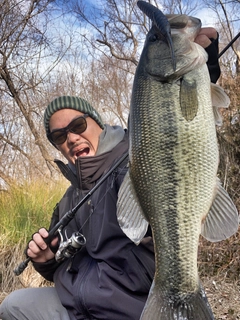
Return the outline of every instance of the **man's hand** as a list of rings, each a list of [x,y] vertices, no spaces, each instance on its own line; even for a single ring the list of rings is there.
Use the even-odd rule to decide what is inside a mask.
[[[210,45],[212,41],[209,39],[217,39],[218,34],[216,30],[214,28],[210,27],[204,27],[206,28],[202,28],[195,39],[195,42],[200,45],[204,48],[206,48]]]
[[[45,228],[41,228],[37,233],[33,234],[32,240],[29,242],[27,251],[27,255],[35,262],[39,262],[43,263],[54,258],[55,254],[51,251],[50,247],[45,243],[44,238],[48,238],[48,232]],[[58,238],[57,237],[52,240],[51,244],[52,246],[56,246],[58,242]]]

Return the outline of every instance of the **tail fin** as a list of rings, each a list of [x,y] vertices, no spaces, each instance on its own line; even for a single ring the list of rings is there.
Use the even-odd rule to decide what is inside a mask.
[[[180,294],[176,295],[163,293],[156,289],[154,282],[153,283],[149,295],[141,316],[140,320],[214,320],[214,316],[213,314],[205,293],[202,287],[200,286],[198,292],[181,295]]]

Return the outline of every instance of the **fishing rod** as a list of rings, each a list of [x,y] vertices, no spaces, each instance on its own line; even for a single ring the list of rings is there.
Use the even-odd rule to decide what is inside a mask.
[[[99,187],[112,173],[128,156],[128,152],[127,151],[115,164],[96,184],[77,204],[77,205],[70,210],[66,213],[64,215],[59,221],[49,232],[48,237],[44,239],[45,243],[49,245],[53,239],[57,236],[58,230],[67,225],[74,217],[79,208],[87,201],[90,197]],[[26,259],[19,264],[14,271],[15,275],[18,276],[24,271],[31,259],[30,257],[26,257],[28,258]]]
[[[240,31],[228,44],[219,54],[218,56],[218,60],[223,54],[223,52],[224,54],[226,50],[231,46],[232,46],[233,43],[239,38],[240,34]]]

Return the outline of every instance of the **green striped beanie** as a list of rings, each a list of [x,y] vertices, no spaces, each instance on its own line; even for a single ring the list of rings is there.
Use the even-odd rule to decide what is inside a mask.
[[[103,129],[104,129],[104,124],[98,112],[85,100],[79,97],[71,96],[60,96],[52,101],[47,107],[44,113],[44,124],[47,135],[50,132],[49,127],[49,122],[52,115],[57,111],[63,109],[73,109],[88,115]]]

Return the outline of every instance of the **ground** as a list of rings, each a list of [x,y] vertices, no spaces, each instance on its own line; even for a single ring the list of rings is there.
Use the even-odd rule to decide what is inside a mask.
[[[234,282],[236,283],[228,283],[224,278],[220,279],[216,276],[217,277],[206,278],[202,279],[203,284],[209,301],[213,312],[215,316],[215,320],[240,320],[240,283]]]

